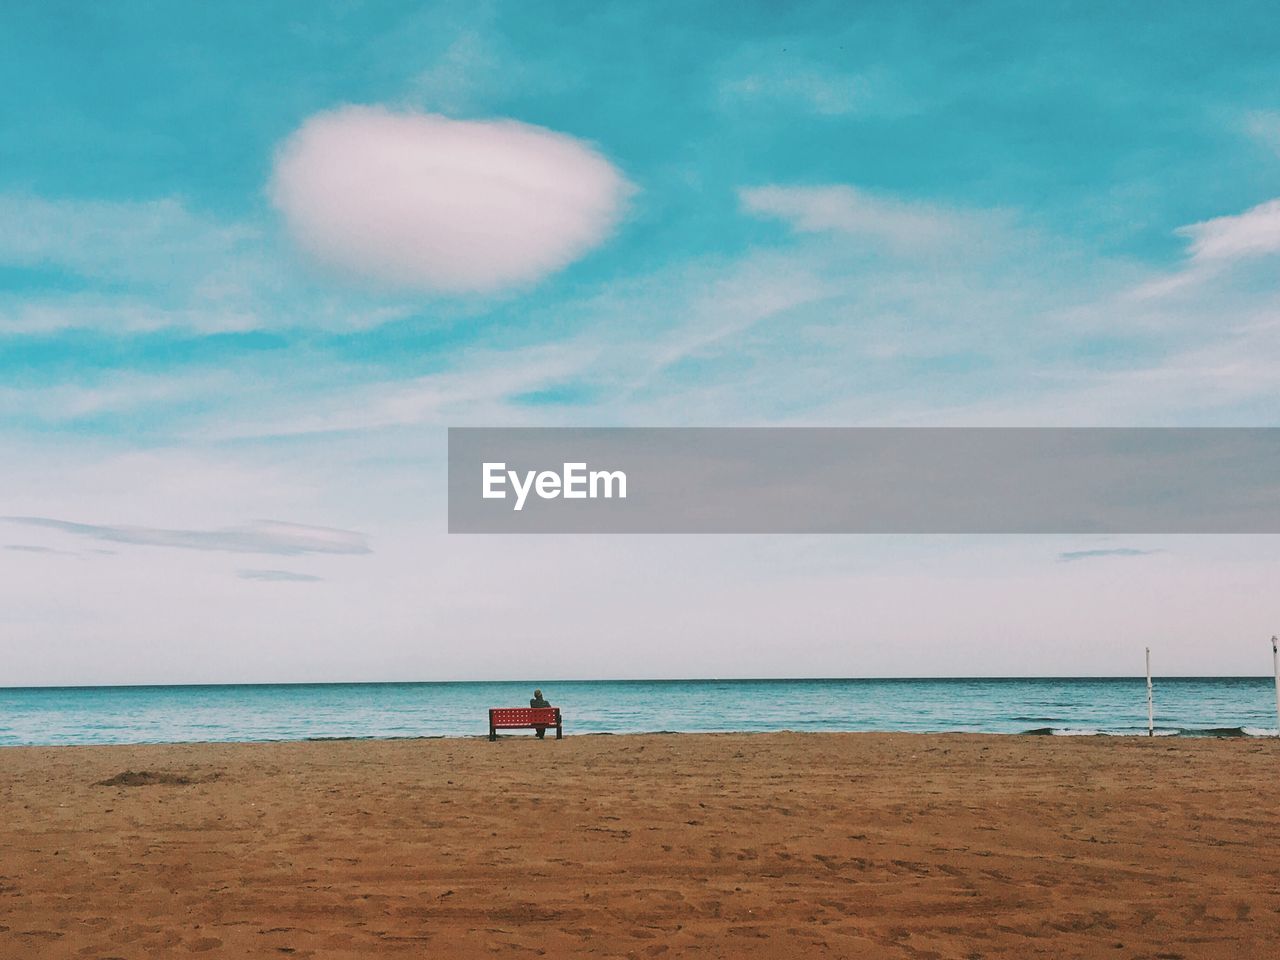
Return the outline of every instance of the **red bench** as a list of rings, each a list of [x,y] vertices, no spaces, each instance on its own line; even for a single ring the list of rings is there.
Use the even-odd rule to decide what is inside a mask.
[[[556,732],[556,739],[562,739],[562,721],[559,707],[546,707],[544,708],[490,708],[489,713],[489,741],[496,741],[498,729],[547,729],[554,726]]]

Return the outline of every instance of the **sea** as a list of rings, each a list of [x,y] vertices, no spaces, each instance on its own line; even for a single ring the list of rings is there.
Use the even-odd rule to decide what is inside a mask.
[[[1056,679],[865,679],[453,682],[0,688],[0,745],[48,745],[486,736],[489,707],[526,705],[536,684],[563,713],[566,735],[654,732],[872,731],[951,732],[1078,736],[1146,736],[1147,698],[1145,678],[1060,678]],[[1240,737],[1277,736],[1275,688],[1271,677],[1157,679],[1154,686],[1155,734],[1162,736]]]

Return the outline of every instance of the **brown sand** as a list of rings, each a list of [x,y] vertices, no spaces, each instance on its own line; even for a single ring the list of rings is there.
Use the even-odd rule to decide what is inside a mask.
[[[401,741],[0,750],[0,958],[349,957],[625,957],[1266,958],[1280,955],[1280,743],[1253,741],[820,734],[593,737]]]

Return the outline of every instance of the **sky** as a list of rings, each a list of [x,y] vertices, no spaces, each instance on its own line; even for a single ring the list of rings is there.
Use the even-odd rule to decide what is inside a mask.
[[[0,16],[0,685],[524,678],[1134,674],[1148,645],[1158,673],[1267,673],[1280,543],[1275,537],[464,537],[445,534],[446,426],[1002,426],[1280,426],[1280,24],[1269,4],[757,3],[146,3],[4,5]]]

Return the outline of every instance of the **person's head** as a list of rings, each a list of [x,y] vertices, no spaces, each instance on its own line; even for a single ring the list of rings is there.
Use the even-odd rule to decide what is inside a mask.
[[[543,699],[543,693],[541,689],[535,689],[534,694],[535,699]]]

